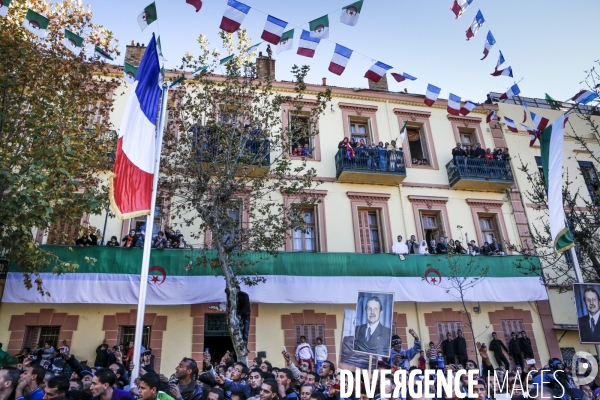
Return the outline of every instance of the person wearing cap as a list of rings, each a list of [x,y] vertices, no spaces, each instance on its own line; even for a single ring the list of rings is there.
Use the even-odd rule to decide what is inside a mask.
[[[511,339],[508,346],[509,351],[509,355],[512,359],[516,366],[520,366],[522,370],[524,365],[522,352],[520,344],[518,340],[515,332],[511,332]]]
[[[411,348],[406,350],[402,349],[402,340],[400,336],[396,335],[392,336],[392,348],[390,352],[390,357],[388,360],[388,364],[398,367],[407,371],[410,367],[410,362],[416,355],[420,354],[421,348],[421,342],[417,334],[413,329],[409,329],[409,333],[413,336],[414,340],[414,346]]]

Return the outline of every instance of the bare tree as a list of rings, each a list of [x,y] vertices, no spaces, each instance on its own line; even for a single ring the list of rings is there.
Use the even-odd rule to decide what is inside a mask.
[[[239,30],[236,37],[222,32],[223,46],[233,57],[224,64],[224,75],[215,75],[220,54],[208,51],[208,42],[200,35],[201,55],[197,57],[187,54],[181,67],[195,71],[208,66],[194,81],[185,81],[184,87],[177,91],[170,111],[172,120],[176,122],[167,133],[162,163],[164,178],[161,186],[171,199],[170,214],[193,230],[192,241],[204,238],[206,248],[213,251],[202,252],[190,265],[212,268],[225,279],[227,300],[226,312],[229,331],[239,360],[247,359],[247,347],[243,340],[238,317],[236,284],[241,281],[250,286],[265,280],[253,273],[252,266],[266,258],[276,256],[292,230],[305,230],[302,210],[319,202],[313,191],[319,183],[314,169],[306,167],[308,156],[293,160],[290,156],[292,146],[300,141],[310,143],[319,132],[315,129],[317,120],[331,98],[330,89],[315,92],[315,99],[308,102],[302,97],[306,89],[304,80],[310,68],[293,66],[294,95],[284,96],[275,89],[269,76],[257,78],[257,69],[247,53],[249,41],[244,30]],[[282,107],[285,103],[290,105],[290,127],[282,124]],[[301,108],[311,103],[310,111],[301,115]],[[293,200],[286,207],[283,196],[288,196]]]

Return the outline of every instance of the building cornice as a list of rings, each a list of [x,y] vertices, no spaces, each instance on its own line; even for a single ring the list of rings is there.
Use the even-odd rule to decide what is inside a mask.
[[[411,119],[412,121],[416,121],[418,119],[429,119],[431,115],[431,112],[425,111],[408,109],[394,108],[393,111],[397,116],[399,116]]]
[[[377,111],[379,107],[378,106],[374,106],[361,104],[349,103],[339,102],[338,107],[343,110],[350,110],[356,112],[357,115],[361,115],[363,113],[373,113]]]
[[[502,200],[481,199],[467,198],[466,201],[471,207],[482,207],[485,211],[489,211],[491,209],[495,209],[500,208],[504,205],[504,201]]]
[[[352,200],[365,201],[369,206],[373,203],[378,202],[387,202],[391,196],[390,194],[382,193],[357,192],[356,192],[347,191],[348,198]]]
[[[464,116],[456,116],[448,114],[447,117],[449,121],[453,122],[457,122],[462,124],[466,127],[473,124],[478,125],[480,124],[482,120],[481,118]]]
[[[425,205],[428,209],[432,209],[434,205],[446,205],[449,199],[448,197],[426,196],[409,195],[407,197],[410,202],[414,204],[420,204]]]

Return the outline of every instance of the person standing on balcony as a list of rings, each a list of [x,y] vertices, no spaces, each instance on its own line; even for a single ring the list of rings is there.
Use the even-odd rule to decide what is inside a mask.
[[[428,255],[430,254],[429,251],[427,244],[428,243],[424,240],[423,239],[420,245],[419,244],[419,249],[418,254],[421,255]]]
[[[408,246],[408,254],[419,254],[419,244],[416,239],[415,235],[411,235],[410,239],[406,242],[407,248]]]
[[[495,237],[493,239],[492,237],[492,242],[489,247],[490,247],[491,251],[496,254],[502,254],[503,250],[502,246],[497,241]]]
[[[475,154],[476,158],[480,158],[480,159],[484,158],[486,153],[485,150],[482,149],[480,143],[477,143],[476,145]]]
[[[448,246],[446,242],[446,239],[442,236],[441,236],[438,243],[437,244],[436,250],[437,254],[448,254]]]
[[[461,143],[457,143],[456,147],[452,149],[452,156],[456,163],[456,157],[466,157],[466,153],[464,149],[463,150],[462,145]]]
[[[397,240],[398,241],[394,243],[392,247],[392,251],[390,251],[394,254],[396,254],[401,258],[399,259],[403,260],[405,255],[409,254],[409,250],[407,244],[402,241],[402,236],[398,234]]]

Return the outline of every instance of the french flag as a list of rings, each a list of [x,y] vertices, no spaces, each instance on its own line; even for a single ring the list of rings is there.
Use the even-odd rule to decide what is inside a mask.
[[[233,33],[238,30],[245,18],[251,8],[244,4],[235,0],[228,0],[228,6],[224,13],[220,26],[220,29],[230,33]]]
[[[450,10],[454,12],[456,16],[455,19],[458,19],[462,14],[468,7],[472,2],[474,0],[455,0],[453,4],[451,5]]]
[[[365,77],[369,79],[374,82],[379,82],[381,79],[389,69],[392,69],[392,67],[381,62],[377,62],[366,72]]]
[[[479,9],[471,25],[467,31],[466,32],[467,41],[472,39],[476,34],[480,28],[485,22],[485,20],[480,10]]]
[[[484,60],[488,56],[489,52],[491,49],[496,43],[496,41],[494,37],[491,32],[492,31],[488,31],[484,48],[483,55],[485,56],[480,60]]]
[[[539,137],[539,132],[532,128],[530,128],[527,126],[523,124],[521,124],[527,131],[530,135],[530,147],[534,145],[536,141]]]
[[[524,98],[523,100],[522,98],[522,103],[524,110],[524,114],[523,123],[525,123],[527,119],[528,107],[528,105]]]
[[[297,52],[298,55],[300,55],[311,58],[314,56],[317,47],[320,42],[320,39],[311,37],[309,31],[303,30],[300,38],[299,45]]]
[[[467,116],[474,108],[478,106],[478,104],[471,101],[467,101],[460,110],[460,114],[464,115],[462,116]]]
[[[331,61],[329,67],[329,71],[337,75],[341,75],[344,71],[349,60],[352,54],[353,50],[347,48],[338,44],[336,44],[335,50]]]
[[[494,76],[506,76],[513,77],[513,73],[512,68],[511,66],[508,67],[501,70],[496,69],[491,75]]]
[[[548,119],[536,114],[532,112],[530,112],[530,113],[534,128],[539,131],[544,131],[548,124],[549,124],[549,120]]]
[[[153,181],[155,153],[155,133],[159,98],[161,94],[160,81],[160,64],[154,34],[143,56],[124,111],[118,138],[114,171],[110,178],[110,188],[111,202],[116,215],[122,219],[126,219],[149,214],[150,210],[153,185]]]
[[[451,93],[450,93],[448,101],[447,111],[449,114],[457,116],[460,115],[460,108],[461,98]]]
[[[440,88],[430,84],[428,84],[428,85],[425,97],[424,103],[430,107],[434,104],[437,99],[439,95],[441,90]]]
[[[491,110],[488,114],[486,118],[486,123],[488,123],[488,124],[493,120],[495,120],[497,115],[495,111]]]
[[[500,100],[504,100],[517,95],[520,94],[520,90],[517,84],[515,84],[506,92],[499,97]]]
[[[264,40],[272,44],[277,45],[279,44],[282,35],[288,23],[277,18],[273,17],[269,15],[262,34],[261,37]]]
[[[595,99],[599,97],[596,93],[589,90],[581,90],[581,91],[571,98],[571,100],[577,103],[586,104]]]
[[[391,73],[392,77],[398,82],[402,82],[406,80],[407,79],[413,81],[417,79],[417,78],[406,73],[399,74],[397,73]]]
[[[504,117],[507,127],[509,131],[517,133],[518,131],[518,129],[514,121],[514,120]]]

